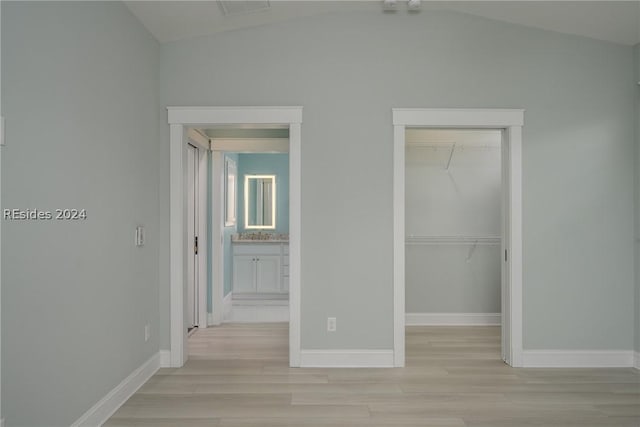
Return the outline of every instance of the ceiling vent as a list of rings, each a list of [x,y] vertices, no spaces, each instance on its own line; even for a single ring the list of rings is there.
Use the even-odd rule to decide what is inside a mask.
[[[270,4],[269,0],[258,1],[238,0],[218,0],[218,3],[224,15],[235,15],[268,10],[270,8]]]

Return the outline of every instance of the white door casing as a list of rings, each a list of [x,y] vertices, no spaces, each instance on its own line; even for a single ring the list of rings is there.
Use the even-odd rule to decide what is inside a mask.
[[[169,188],[170,240],[170,361],[171,367],[181,367],[187,359],[186,345],[185,314],[186,252],[187,244],[185,188],[183,172],[186,166],[185,143],[187,137],[186,132],[188,127],[204,128],[217,125],[284,125],[289,127],[289,158],[290,180],[289,281],[290,285],[289,298],[290,311],[289,334],[289,364],[293,367],[300,366],[300,314],[301,216],[301,137],[302,107],[167,107],[170,139],[170,184]],[[215,171],[222,168],[221,153],[214,152],[214,192],[220,191],[220,179]],[[214,248],[219,246],[222,230],[216,225],[213,230]],[[223,210],[213,207],[214,224],[222,223],[220,216]],[[215,310],[218,293],[214,291],[213,300]]]
[[[400,367],[405,365],[405,150],[405,131],[407,127],[503,129],[502,154],[503,183],[502,187],[503,215],[503,228],[502,245],[503,251],[502,274],[502,291],[503,359],[513,367],[522,367],[522,185],[522,128],[524,121],[524,111],[519,109],[442,109],[394,108],[392,112],[394,129],[393,188],[394,220],[393,298],[394,316],[394,366]]]
[[[198,258],[195,248],[195,242],[198,235],[198,199],[197,195],[198,191],[198,149],[191,144],[187,144],[187,167],[185,175],[185,179],[187,184],[187,217],[186,215],[188,237],[187,256],[187,328],[191,328],[198,325],[198,269]]]

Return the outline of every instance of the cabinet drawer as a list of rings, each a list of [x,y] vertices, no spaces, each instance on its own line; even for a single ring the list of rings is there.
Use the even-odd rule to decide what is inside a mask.
[[[233,254],[236,255],[280,255],[280,244],[273,244],[266,243],[262,244],[233,244]]]

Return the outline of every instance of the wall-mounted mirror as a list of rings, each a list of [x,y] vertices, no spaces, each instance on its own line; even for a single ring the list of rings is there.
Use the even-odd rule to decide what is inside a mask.
[[[276,229],[276,186],[275,175],[245,175],[244,188],[244,197],[245,229]]]

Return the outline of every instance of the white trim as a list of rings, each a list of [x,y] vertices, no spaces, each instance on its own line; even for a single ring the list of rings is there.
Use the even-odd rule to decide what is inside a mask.
[[[160,368],[166,368],[171,367],[171,354],[170,350],[160,350],[159,353],[159,360]]]
[[[213,325],[219,325],[223,323],[224,278],[224,265],[223,261],[224,243],[224,236],[225,204],[224,200],[225,196],[224,186],[225,180],[224,153],[217,151],[212,151],[212,197],[211,201],[212,217],[212,252],[211,256],[212,264],[212,321],[208,324]]]
[[[208,171],[208,148],[198,150],[198,189],[197,202],[198,212],[197,216],[198,220],[197,226],[198,244],[198,253],[197,257],[198,261],[198,271],[195,273],[198,274],[198,328],[206,328],[208,325],[207,307],[208,287],[208,274],[207,269],[208,249],[207,197],[209,183],[207,179]]]
[[[414,108],[393,108],[393,124],[405,126],[446,127],[457,127],[498,128],[519,127],[523,126],[524,122],[523,116],[524,110],[520,109],[436,109]]]
[[[618,351],[598,350],[524,350],[522,356],[523,367],[558,368],[600,368],[623,367],[632,367],[634,362],[634,352],[622,350]]]
[[[230,320],[233,307],[233,293],[231,290],[223,299],[223,305],[222,303],[223,309],[222,308],[223,313],[223,321],[226,322]]]
[[[156,353],[128,376],[94,405],[77,420],[70,427],[91,426],[100,426],[104,423],[145,383],[156,373],[160,366],[161,353]]]
[[[423,326],[439,325],[444,326],[448,325],[453,326],[499,326],[501,323],[501,313],[406,313],[406,325]]]
[[[640,370],[640,352],[634,352],[634,368]]]
[[[276,107],[272,106],[266,107],[184,107],[168,106],[168,124],[176,124],[196,126],[238,124],[280,124],[285,125],[293,123],[302,123],[302,107],[293,106],[283,107]]]
[[[290,229],[289,234],[290,256],[290,322],[289,335],[290,367],[300,366],[300,300],[301,194],[301,133],[302,107],[168,107],[168,122],[170,126],[170,255],[170,321],[171,367],[181,367],[187,359],[186,346],[186,330],[184,326],[184,285],[185,281],[184,259],[186,252],[184,213],[185,206],[184,171],[184,143],[186,139],[185,127],[204,127],[212,125],[224,125],[263,124],[289,126],[290,194]],[[217,224],[222,224],[219,216],[213,231],[215,238],[220,239],[221,230]],[[216,314],[216,296],[214,292],[214,317]],[[214,182],[214,191],[219,191],[218,184]],[[214,215],[220,215],[219,209],[214,209]],[[219,247],[218,239],[213,247]]]
[[[212,150],[243,153],[263,153],[267,152],[274,153],[289,153],[289,138],[211,138],[211,144]]]
[[[187,129],[187,135],[191,143],[198,148],[207,151],[210,149],[210,142],[208,138],[204,136],[198,131],[194,129]]]
[[[301,231],[301,122],[302,107],[300,108],[300,121],[296,123],[291,123],[289,129],[289,170],[290,174],[289,191],[290,216],[289,223],[289,342],[289,363],[291,367],[299,367],[301,363],[301,247],[302,236]]]
[[[394,235],[393,246],[394,250],[393,263],[393,280],[394,334],[394,367],[401,367],[405,365],[405,243],[405,132],[405,126],[395,126],[395,110],[394,112],[394,143],[393,168],[394,172],[393,185],[394,220]]]
[[[289,321],[289,309],[288,305],[241,305],[235,304],[227,315],[225,313],[225,322],[240,323],[285,323]]]
[[[185,148],[186,133],[184,126],[177,124],[170,124],[170,184],[170,260],[169,264],[170,274],[170,329],[171,367],[181,367],[186,360],[186,335],[184,321],[185,305],[184,284],[186,280],[185,258],[186,254],[186,230],[185,217],[186,201],[184,196],[186,192],[184,174],[186,157],[184,152]]]
[[[405,131],[407,126],[423,127],[480,128],[505,129],[502,149],[509,161],[503,163],[503,171],[509,177],[507,189],[504,189],[503,196],[508,202],[503,220],[508,228],[503,240],[509,257],[503,266],[508,275],[507,288],[502,294],[508,297],[503,302],[503,327],[507,332],[504,341],[509,348],[503,354],[506,362],[515,367],[522,366],[522,169],[522,127],[524,120],[524,111],[519,109],[508,110],[502,109],[440,109],[392,108],[394,130],[393,191],[394,215],[394,256],[393,260],[394,330],[394,366],[404,366],[405,352],[405,266],[405,201],[404,197],[405,181]]]
[[[300,367],[319,368],[385,368],[394,367],[394,350],[301,350]]]

